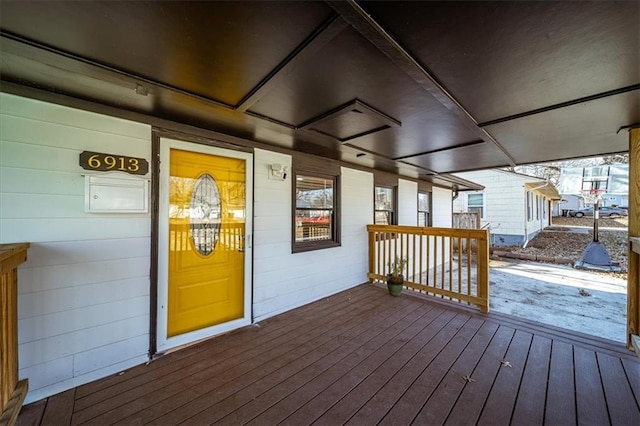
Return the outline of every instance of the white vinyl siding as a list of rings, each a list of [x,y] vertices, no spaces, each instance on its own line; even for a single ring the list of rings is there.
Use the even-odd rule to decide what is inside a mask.
[[[417,202],[418,186],[417,182],[399,179],[398,184],[398,225],[417,226],[417,214],[416,214],[418,207]]]
[[[3,93],[0,97],[0,243],[30,242],[28,261],[19,268],[19,376],[29,378],[29,392],[26,403],[141,363],[147,359],[149,334],[149,276],[150,216],[146,214],[88,214],[84,212],[84,171],[78,164],[79,154],[84,150],[111,153],[150,159],[150,126],[23,98]]]
[[[90,214],[84,212],[84,174],[89,173],[78,165],[79,154],[84,150],[151,159],[151,128],[146,125],[6,94],[0,94],[0,243],[31,242],[27,261],[19,267],[18,306],[19,326],[20,377],[29,379],[28,403],[135,366],[148,360],[149,339],[151,214]],[[291,253],[292,225],[292,177],[282,180],[268,179],[269,164],[281,164],[292,170],[291,155],[256,149],[254,156],[254,234],[250,242],[253,246],[253,293],[252,318],[256,322],[366,282],[368,269],[368,237],[366,227],[374,218],[374,173],[341,166],[339,183],[341,246],[311,252]],[[399,178],[397,216],[405,224],[416,225],[418,185],[414,182]],[[433,226],[451,227],[451,190],[433,188]]]
[[[433,187],[432,194],[432,206],[433,210],[432,225],[434,227],[452,227],[452,204],[451,200],[452,194],[451,190],[437,187]]]
[[[293,159],[288,155],[255,149],[254,258],[254,320],[258,321],[363,283],[367,280],[367,263],[368,237],[365,226],[373,220],[373,174],[342,167],[340,183],[342,240],[342,246],[309,252],[291,253],[291,214],[292,186],[290,180],[280,181],[267,179],[268,165],[275,163],[291,167]]]
[[[527,191],[524,183],[545,182],[537,178],[499,170],[483,170],[481,171],[460,173],[456,175],[486,187],[482,192],[484,196],[485,215],[481,222],[482,226],[489,225],[492,236],[501,235],[512,236],[524,242],[527,236],[539,231],[548,223],[548,219],[540,209],[546,209],[547,199],[536,191]],[[454,212],[460,212],[467,211],[465,192],[461,194],[454,202]],[[536,212],[540,218],[536,221]]]

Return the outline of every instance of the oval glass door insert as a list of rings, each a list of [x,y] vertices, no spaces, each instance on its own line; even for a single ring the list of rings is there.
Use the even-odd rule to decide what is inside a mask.
[[[204,174],[197,179],[192,194],[190,206],[190,226],[191,236],[195,249],[201,254],[206,256],[212,253],[215,249],[219,237],[221,222],[221,205],[220,192],[217,184],[214,178],[208,174]]]

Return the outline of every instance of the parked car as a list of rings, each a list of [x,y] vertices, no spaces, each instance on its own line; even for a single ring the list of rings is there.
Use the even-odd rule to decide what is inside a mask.
[[[622,208],[616,207],[609,207],[603,206],[599,208],[599,217],[613,217],[628,216],[628,210]],[[594,216],[594,210],[592,206],[591,207],[578,210],[571,210],[569,213],[570,216],[580,218],[586,216]]]

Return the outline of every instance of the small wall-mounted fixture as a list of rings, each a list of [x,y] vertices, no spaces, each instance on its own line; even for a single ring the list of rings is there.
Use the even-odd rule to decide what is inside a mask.
[[[136,94],[143,96],[148,96],[149,94],[149,89],[146,87],[140,84],[137,84],[135,90]]]
[[[104,173],[84,175],[85,179],[85,213],[148,213],[149,209],[149,202],[148,179],[141,177],[132,175],[117,171]]]
[[[285,180],[288,172],[289,171],[289,167],[281,164],[269,164],[269,179],[276,180]]]

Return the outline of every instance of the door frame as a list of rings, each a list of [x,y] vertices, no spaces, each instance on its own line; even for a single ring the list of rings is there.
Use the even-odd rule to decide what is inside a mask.
[[[171,137],[159,136],[159,157],[160,163],[158,177],[159,186],[158,191],[157,252],[157,295],[155,304],[156,314],[156,327],[150,331],[155,334],[158,353],[162,352],[230,331],[251,324],[252,320],[252,265],[253,243],[252,238],[253,222],[253,153],[232,150],[223,148],[175,139]],[[168,287],[169,226],[168,222],[170,158],[170,149],[175,149],[225,157],[245,160],[246,203],[245,220],[244,283],[244,317],[235,320],[171,337],[167,337]]]

